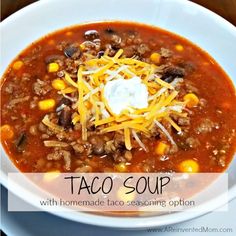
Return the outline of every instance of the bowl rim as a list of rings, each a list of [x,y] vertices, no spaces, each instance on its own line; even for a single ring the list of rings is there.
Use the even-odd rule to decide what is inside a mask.
[[[141,229],[157,227],[180,223],[201,216],[204,213],[199,212],[193,212],[191,215],[187,212],[182,212],[174,213],[169,215],[141,217],[126,217],[108,216],[104,216],[81,212],[77,212],[77,217],[74,219],[73,215],[57,212],[48,212],[51,214],[70,220],[87,224],[92,225],[114,228],[131,229]],[[236,34],[236,27],[232,24],[222,17],[211,11],[202,6],[190,1],[186,0],[184,4],[188,7],[196,8],[203,13],[217,20],[218,23],[224,26],[224,28]],[[25,13],[32,10],[44,5],[48,5],[48,1],[42,1],[42,0],[33,3],[25,7],[20,10],[9,16],[0,23],[0,31],[5,27],[12,22],[16,20],[20,17]],[[21,186],[18,186],[19,190],[25,194],[18,194],[17,196],[28,203],[34,205],[30,197],[27,201],[24,196],[32,196],[34,195]],[[1,167],[0,174],[1,179],[0,181],[3,186],[7,189],[13,193],[15,189],[14,190],[9,187],[7,183],[7,175],[3,172]],[[205,214],[209,213],[214,210],[220,207],[226,203],[219,202],[217,203],[219,196],[213,200],[215,200],[215,205],[208,209],[208,212],[204,214]],[[229,202],[236,197],[236,185],[230,189],[229,194]],[[183,4],[182,0],[171,0],[177,3]],[[1,144],[1,149],[5,150],[4,149]],[[56,2],[56,0],[50,0],[52,1]],[[171,215],[171,219],[169,216]]]

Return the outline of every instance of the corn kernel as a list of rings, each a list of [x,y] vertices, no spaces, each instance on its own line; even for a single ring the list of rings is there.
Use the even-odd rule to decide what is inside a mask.
[[[85,45],[84,44],[80,44],[80,49],[83,51],[85,49]]]
[[[163,142],[158,142],[155,148],[155,153],[158,155],[164,155],[169,148],[169,145]]]
[[[9,125],[6,124],[2,126],[1,127],[0,131],[1,135],[1,139],[5,140],[10,139],[12,139],[14,137],[14,133],[13,128]]]
[[[54,45],[55,44],[55,40],[52,39],[48,41],[49,46],[50,45]]]
[[[191,93],[187,94],[184,96],[184,101],[186,102],[186,106],[189,108],[191,108],[198,105],[199,101],[199,99],[195,94]]]
[[[48,182],[52,181],[58,177],[59,177],[60,173],[60,171],[59,170],[55,170],[55,171],[46,172],[43,177],[43,180],[47,182]]]
[[[197,162],[193,160],[186,160],[182,162],[181,162],[179,166],[180,171],[186,173],[195,173],[199,171],[199,166]]]
[[[225,102],[221,104],[222,108],[226,109],[230,109],[231,105],[230,103],[226,102]]]
[[[126,163],[120,163],[116,165],[115,164],[115,169],[119,172],[126,172],[127,168],[128,167],[124,164]]]
[[[50,63],[48,66],[48,72],[52,73],[53,72],[57,72],[59,69],[59,65],[57,63],[53,62],[54,63]]]
[[[44,99],[46,100],[42,100],[38,102],[39,109],[42,110],[48,110],[52,109],[55,105],[55,100],[53,99]]]
[[[66,85],[64,81],[60,79],[56,79],[52,81],[52,87],[57,90],[62,90],[66,88]]]
[[[13,64],[13,68],[14,70],[18,70],[21,69],[24,64],[23,61],[17,60],[19,61],[17,61]]]
[[[149,88],[148,89],[150,94],[154,95],[155,93],[156,95],[157,90],[151,87]]]
[[[183,51],[184,49],[184,47],[182,45],[178,44],[175,46],[175,49],[178,51]]]
[[[120,200],[125,202],[132,201],[135,199],[135,192],[132,192],[127,194],[128,191],[129,193],[129,190],[126,190],[128,189],[122,186],[118,189],[117,194],[117,198]]]
[[[159,53],[152,53],[150,57],[150,59],[153,63],[158,64],[160,63],[161,57]]]
[[[66,36],[70,36],[73,35],[73,32],[69,31],[67,33],[66,31]]]
[[[72,122],[74,126],[79,120],[80,122],[80,115],[76,113],[77,114],[72,117]]]
[[[84,101],[86,102],[84,104],[87,109],[88,109],[92,108],[92,104],[88,101]]]

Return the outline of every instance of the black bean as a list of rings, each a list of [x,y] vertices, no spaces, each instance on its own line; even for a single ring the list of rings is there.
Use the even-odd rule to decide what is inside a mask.
[[[74,58],[72,57],[76,54],[75,53],[79,54],[76,56],[79,57],[80,56],[80,52],[79,48],[73,46],[69,46],[64,49],[64,53],[66,56],[66,57],[70,58]]]
[[[100,58],[106,53],[103,51],[99,51],[97,55],[98,58]]]
[[[110,34],[114,34],[116,32],[112,29],[110,28],[106,28],[108,29],[105,29],[105,33]]]
[[[63,128],[67,128],[66,129],[71,127],[71,123],[72,119],[71,118],[72,114],[71,109],[67,106],[65,106],[63,110],[60,112],[59,117],[58,123],[59,125],[65,127]]]
[[[163,76],[162,78],[161,76],[161,79],[168,83],[171,83],[175,78],[176,77],[172,76],[167,77]]]
[[[95,131],[96,130],[96,126],[94,125],[90,125],[92,126],[88,126],[87,129],[90,131]]]
[[[99,33],[95,30],[89,30],[84,33],[84,38],[87,40],[91,40],[89,41],[99,38]]]
[[[185,74],[185,70],[183,68],[175,66],[170,66],[172,67],[168,67],[165,69],[165,73],[169,75],[171,75],[177,77],[183,77]]]
[[[22,152],[24,149],[26,142],[26,136],[25,132],[21,132],[23,133],[20,133],[19,137],[16,139],[15,144],[16,147],[18,152]]]
[[[185,74],[185,70],[182,68],[175,66],[170,66],[165,69],[163,74],[161,78],[163,80],[166,82],[170,83],[171,82],[176,78],[178,77],[183,78]]]
[[[67,99],[69,98],[62,97],[62,98],[59,102],[57,106],[56,111],[58,113],[62,111],[66,106],[71,106],[72,103],[71,100]]]
[[[69,98],[62,97],[58,104],[58,107],[62,105],[63,104],[69,106],[72,104],[71,100],[67,99]]]

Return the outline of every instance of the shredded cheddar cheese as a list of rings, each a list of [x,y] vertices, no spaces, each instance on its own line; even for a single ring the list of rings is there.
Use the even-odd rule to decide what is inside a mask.
[[[184,111],[186,104],[185,102],[178,100],[178,91],[174,89],[177,84],[182,81],[180,77],[169,83],[162,80],[157,76],[158,69],[157,65],[151,64],[132,58],[127,58],[123,56],[123,50],[121,49],[112,57],[105,55],[100,58],[96,58],[92,55],[88,55],[88,60],[84,64],[79,67],[77,75],[77,81],[74,81],[68,73],[65,73],[64,81],[67,83],[67,87],[59,91],[64,96],[71,93],[78,92],[78,99],[72,106],[77,112],[72,121],[73,124],[80,123],[82,127],[82,139],[87,140],[87,123],[92,121],[96,128],[98,126],[101,133],[112,132],[118,132],[123,133],[125,141],[125,145],[128,150],[132,149],[131,137],[133,137],[143,150],[148,151],[140,138],[140,134],[150,136],[151,131],[155,126],[164,133],[169,141],[173,144],[175,144],[174,140],[162,124],[162,121],[169,122],[179,133],[182,129],[171,119],[172,115],[183,117],[188,116]],[[148,106],[140,109],[133,107],[128,107],[119,114],[114,114],[112,110],[104,96],[104,88],[109,81],[120,79],[127,80],[134,78],[138,77],[147,88],[148,94]],[[85,105],[89,101],[89,108]],[[44,119],[44,123],[49,122]],[[59,127],[52,127],[55,129]]]

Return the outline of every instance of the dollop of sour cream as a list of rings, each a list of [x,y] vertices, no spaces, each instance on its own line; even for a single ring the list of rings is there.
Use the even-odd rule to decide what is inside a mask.
[[[125,80],[127,79],[117,79],[112,81],[108,81],[104,88],[104,96],[107,101],[109,107],[111,108],[112,112],[118,115],[124,110],[129,110],[133,108],[139,109],[148,107],[148,91],[146,85],[142,83],[141,79],[139,77],[135,76],[135,77]]]

